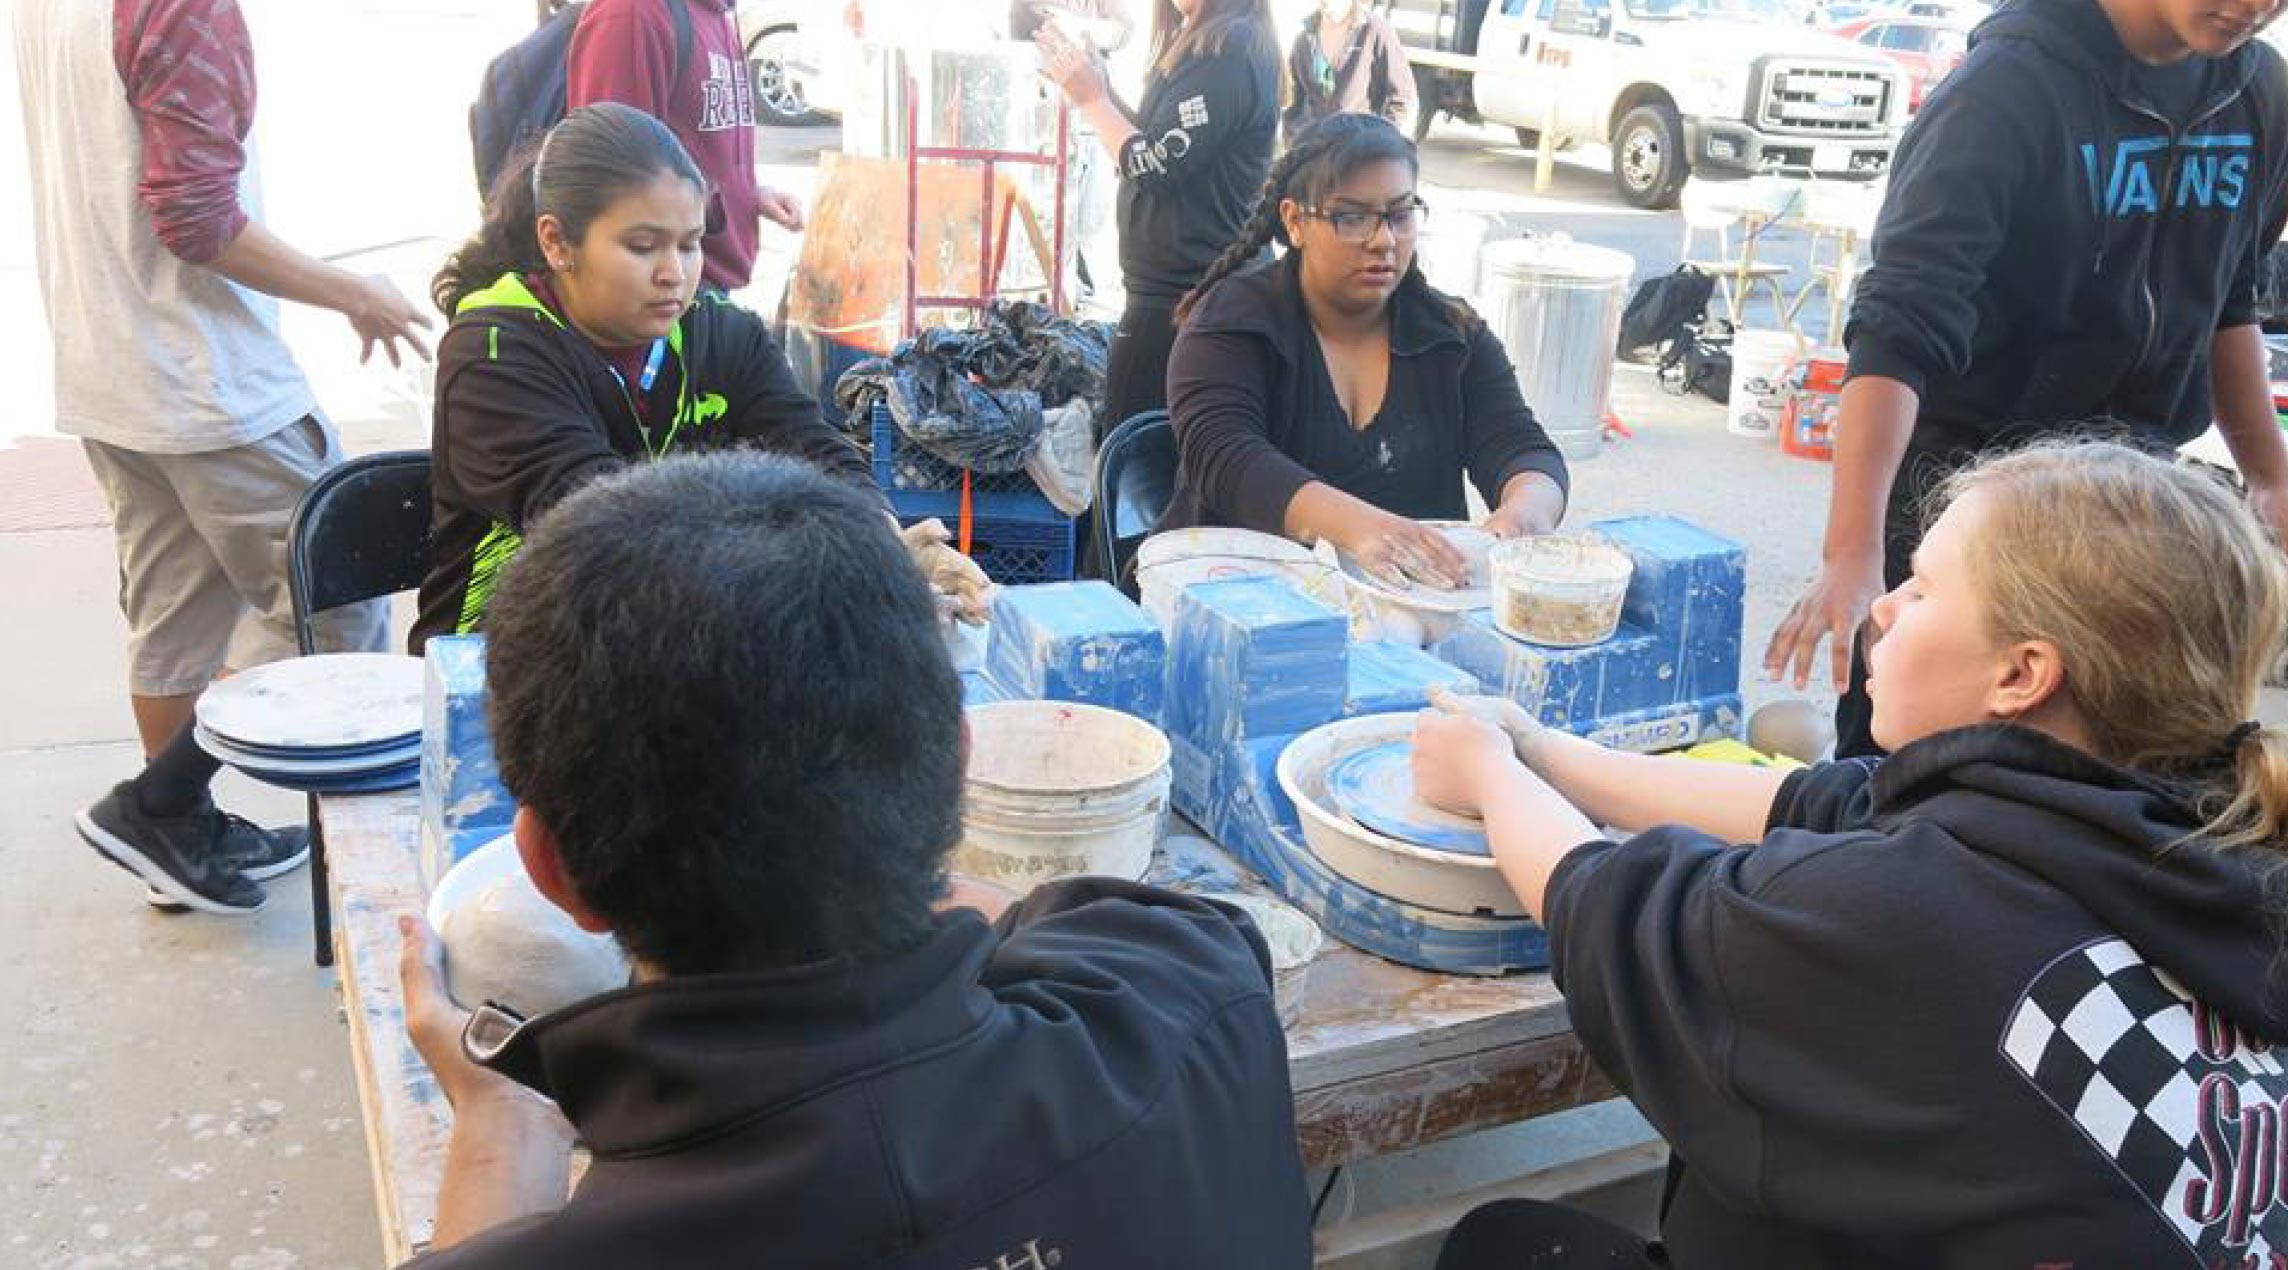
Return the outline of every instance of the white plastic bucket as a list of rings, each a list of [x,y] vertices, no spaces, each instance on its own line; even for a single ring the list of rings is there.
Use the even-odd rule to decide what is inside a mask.
[[[1338,608],[1342,606],[1345,586],[1333,568],[1307,548],[1282,537],[1241,529],[1221,527],[1194,527],[1153,534],[1137,548],[1136,575],[1142,604],[1164,631],[1172,631],[1177,602],[1186,587],[1206,582],[1265,575],[1280,577],[1305,594]]]
[[[1110,708],[1066,702],[1014,701],[972,707],[968,712],[970,743],[963,813],[963,838],[951,861],[954,872],[991,882],[1023,894],[1043,882],[1067,876],[1096,875],[1138,879],[1148,870],[1169,799],[1171,745],[1154,725]]]
[[[1735,435],[1763,439],[1775,438],[1792,389],[1790,371],[1803,355],[1806,341],[1786,331],[1740,330],[1732,341],[1732,370],[1727,407],[1727,429]]]

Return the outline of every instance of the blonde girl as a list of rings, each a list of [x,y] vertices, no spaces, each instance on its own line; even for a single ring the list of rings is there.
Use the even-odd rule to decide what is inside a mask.
[[[1553,968],[1584,1046],[1674,1147],[1659,1252],[1562,1209],[1494,1205],[1464,1221],[1445,1265],[1513,1265],[1557,1229],[1577,1248],[1608,1247],[1620,1265],[1841,1267],[2242,1266],[2288,1248],[2282,1117],[2288,1082],[2270,1047],[2288,1038],[2275,887],[2288,801],[2288,736],[2253,721],[2259,686],[2288,633],[2288,585],[2271,539],[2233,495],[2205,478],[2114,444],[2049,445],[1986,462],[1952,480],[1905,583],[1877,602],[1871,662],[1874,735],[1891,757],[1824,764],[1792,774],[1609,752],[1490,700],[1446,701],[1418,727],[1414,774],[1426,798],[1483,815],[1501,872],[1550,932]]]

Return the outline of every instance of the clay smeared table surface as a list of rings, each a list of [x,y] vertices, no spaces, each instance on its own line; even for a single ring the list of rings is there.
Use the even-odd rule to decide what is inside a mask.
[[[1615,1095],[1575,1042],[1562,1000],[1545,972],[1491,979],[1426,973],[1391,964],[1330,940],[1311,967],[1303,1008],[1288,1037],[1299,1144],[1306,1165],[1320,1167],[1401,1151],[1473,1130],[1521,1121]],[[322,798],[339,968],[388,1264],[406,1259],[429,1243],[451,1120],[449,1106],[404,1034],[395,916],[423,908],[418,878],[418,792]],[[1249,890],[1260,886],[1215,849],[1197,841],[1194,857],[1177,870],[1181,882],[1216,873]]]

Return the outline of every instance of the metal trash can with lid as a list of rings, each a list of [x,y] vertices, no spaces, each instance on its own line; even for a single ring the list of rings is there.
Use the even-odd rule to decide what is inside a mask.
[[[1514,363],[1525,402],[1568,460],[1592,459],[1602,447],[1603,425],[1609,409],[1615,347],[1627,283],[1635,271],[1635,260],[1621,251],[1578,243],[1562,233],[1488,243],[1483,250],[1482,311]]]

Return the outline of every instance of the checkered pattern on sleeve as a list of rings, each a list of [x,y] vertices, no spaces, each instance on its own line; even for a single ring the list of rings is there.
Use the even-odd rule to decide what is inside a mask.
[[[2227,1248],[2223,1221],[2203,1225],[2189,1216],[2185,1188],[2204,1172],[2196,1133],[2200,1081],[2212,1073],[2226,1073],[2239,1087],[2244,1104],[2279,1101],[2288,1090],[2281,1063],[2274,1055],[2243,1050],[2223,1065],[2209,1061],[2196,1046],[2192,997],[2180,986],[2141,958],[2127,942],[2115,939],[2089,945],[2057,959],[2041,972],[2019,1003],[2001,1043],[2006,1057],[2057,1109],[2071,1118],[2164,1217],[2205,1266],[2253,1255],[2262,1266],[2275,1246],[2288,1250],[2288,1214],[2278,1209],[2256,1215],[2248,1244]]]

